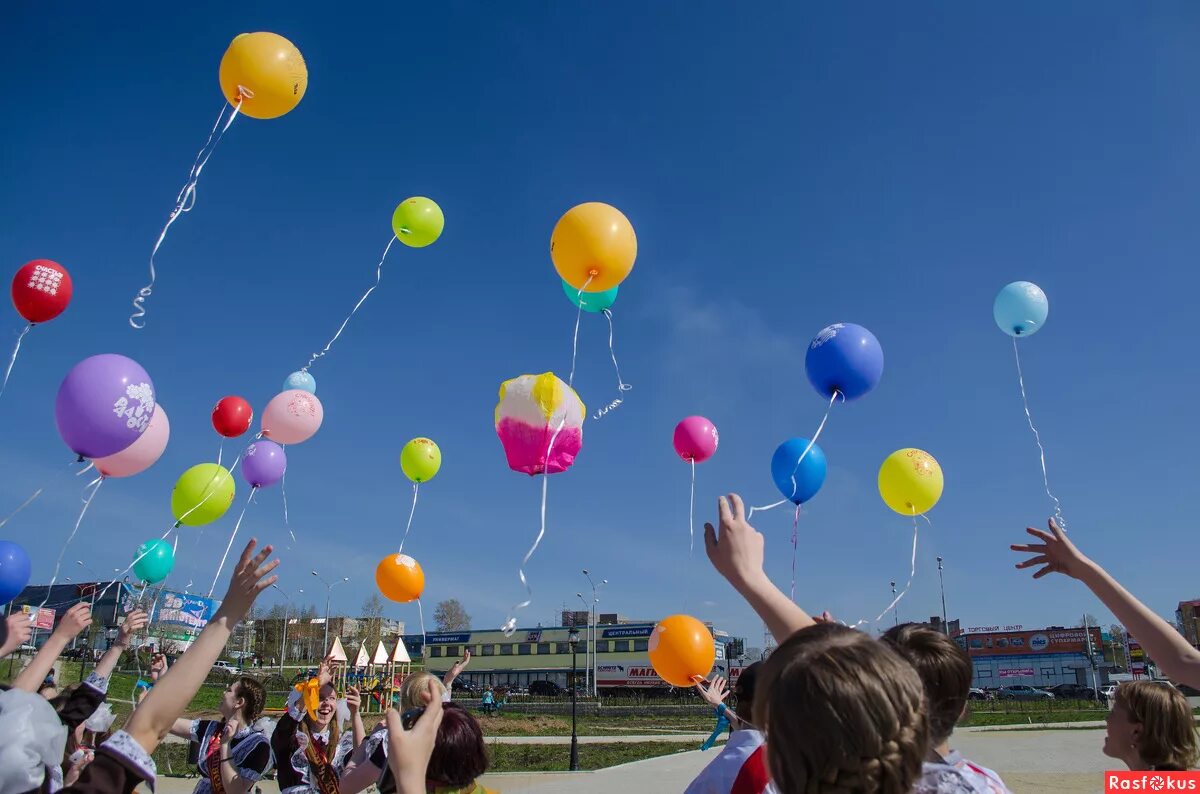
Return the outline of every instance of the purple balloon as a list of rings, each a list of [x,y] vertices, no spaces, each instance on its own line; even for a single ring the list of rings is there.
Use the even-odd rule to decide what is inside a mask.
[[[816,390],[829,400],[835,392],[841,394],[845,401],[857,399],[873,389],[880,380],[884,365],[884,356],[877,338],[867,329],[856,324],[840,323],[826,327],[813,340],[806,355],[805,365],[808,378]]]
[[[73,367],[61,384],[56,399],[56,421],[59,432],[65,443],[77,454],[85,458],[100,458],[118,453],[133,444],[146,429],[155,410],[155,390],[149,375],[136,361],[117,354],[102,354],[87,358]]]
[[[283,447],[272,441],[263,439],[250,444],[245,450],[241,459],[241,469],[243,477],[250,486],[257,488],[273,485],[283,477],[286,469],[286,455]]]

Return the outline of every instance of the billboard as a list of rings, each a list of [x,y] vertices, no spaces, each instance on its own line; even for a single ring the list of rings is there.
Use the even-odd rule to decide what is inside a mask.
[[[647,664],[627,663],[599,664],[597,668],[597,682],[599,686],[647,688],[670,686],[659,677],[652,667]]]
[[[54,626],[55,610],[48,608],[40,608],[27,605],[22,606],[23,613],[30,617],[35,629],[53,630]]]
[[[1033,655],[1063,653],[1087,653],[1087,641],[1084,628],[1060,629],[1056,628],[1037,631],[1023,631],[965,634],[955,638],[971,657]],[[1102,649],[1101,630],[1092,626],[1089,630],[1094,653]]]
[[[176,627],[196,633],[203,629],[216,612],[218,602],[214,599],[183,593],[165,591],[160,596],[154,621],[160,628]]]
[[[1010,668],[999,670],[999,678],[1031,677],[1035,675],[1035,672],[1033,668]]]

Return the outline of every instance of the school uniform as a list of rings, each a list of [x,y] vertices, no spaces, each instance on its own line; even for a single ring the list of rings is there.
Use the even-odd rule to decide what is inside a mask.
[[[193,720],[190,739],[198,744],[200,751],[196,766],[201,778],[193,790],[193,794],[224,794],[220,778],[220,762],[225,757],[229,757],[238,774],[244,780],[259,781],[269,769],[273,761],[269,738],[252,726],[242,727],[230,741],[227,749],[220,743],[226,722],[211,720]]]
[[[701,772],[685,790],[685,794],[762,794],[771,790],[765,755],[765,738],[761,732],[753,729],[734,730],[719,754]]]
[[[308,736],[299,730],[302,722],[307,716],[300,692],[293,692],[289,697],[286,711],[277,723],[270,741],[270,747],[275,759],[280,794],[306,794],[311,791],[320,794],[335,794],[339,791],[338,780],[354,749],[352,732],[344,732],[335,747],[330,747],[331,733],[328,727],[323,731],[313,733],[310,748]]]

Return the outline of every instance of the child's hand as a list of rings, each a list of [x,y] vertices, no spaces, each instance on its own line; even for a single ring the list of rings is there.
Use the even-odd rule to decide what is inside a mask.
[[[1091,561],[1081,553],[1058,526],[1052,517],[1048,522],[1050,533],[1030,527],[1027,533],[1043,541],[1041,544],[1014,544],[1009,547],[1014,551],[1037,555],[1015,565],[1017,569],[1024,569],[1040,565],[1044,566],[1034,573],[1033,578],[1040,578],[1049,573],[1056,572],[1064,574],[1072,578],[1080,579]]]
[[[230,583],[219,612],[234,622],[240,621],[246,614],[259,594],[277,581],[277,576],[269,575],[279,564],[279,559],[263,564],[274,549],[271,545],[266,545],[257,555],[253,554],[257,540],[251,539],[243,551]]]
[[[718,675],[714,677],[711,683],[702,681],[696,683],[695,686],[701,697],[703,699],[715,708],[719,704],[725,700],[729,693],[727,689],[726,679]]]
[[[128,614],[118,632],[118,638],[116,644],[125,647],[129,647],[131,637],[145,628],[148,623],[148,614],[143,610],[139,609],[135,609]]]
[[[705,545],[708,556],[714,567],[723,576],[737,589],[763,576],[764,537],[746,522],[743,501],[737,494],[730,494],[728,498],[720,497],[718,502],[720,531],[719,536],[711,524],[705,524]]]
[[[345,695],[346,704],[352,716],[359,711],[361,703],[359,691],[356,687],[352,686],[347,688]]]
[[[54,635],[58,635],[65,640],[69,640],[77,636],[91,625],[91,610],[89,604],[81,602],[71,607],[63,616],[58,626],[54,631]]]
[[[7,639],[3,646],[0,646],[0,658],[5,657],[28,642],[32,634],[32,623],[24,613],[16,613],[11,615],[6,619],[7,633]]]

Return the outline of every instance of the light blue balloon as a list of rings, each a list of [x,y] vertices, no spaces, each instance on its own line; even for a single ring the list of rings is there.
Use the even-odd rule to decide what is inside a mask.
[[[1025,281],[1018,281],[1009,284],[1000,291],[995,300],[993,311],[995,321],[1001,330],[1013,337],[1032,335],[1042,328],[1048,316],[1048,300],[1042,289],[1035,284]]]
[[[563,280],[563,290],[574,306],[581,307],[585,311],[596,313],[601,312],[611,307],[615,302],[619,287],[614,287],[608,290],[600,292],[583,292],[581,298],[579,290]]]
[[[290,374],[286,379],[284,383],[283,390],[302,390],[316,395],[316,382],[314,377],[306,371],[297,371]]]

